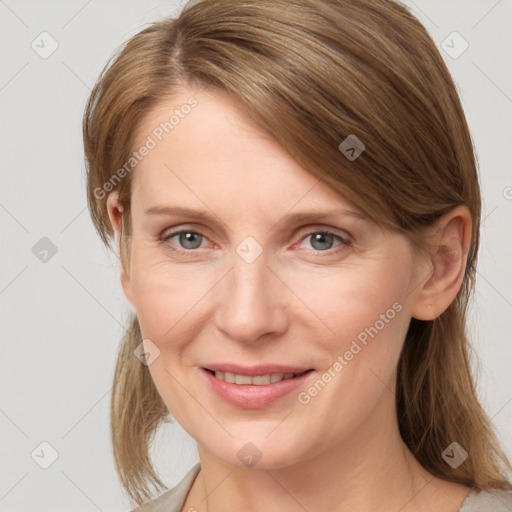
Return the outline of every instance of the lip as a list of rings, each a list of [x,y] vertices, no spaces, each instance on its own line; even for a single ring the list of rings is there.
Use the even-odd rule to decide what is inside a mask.
[[[307,372],[296,377],[265,385],[240,385],[224,381],[217,378],[205,368],[201,368],[201,372],[204,376],[211,390],[230,404],[243,409],[258,409],[266,407],[282,397],[290,393],[302,385],[316,372],[311,369],[303,369],[276,365],[261,367],[263,366],[246,368],[235,365],[215,365],[215,368],[208,368],[215,371],[225,371],[239,374],[252,376],[257,375],[263,375],[269,373],[296,373],[304,371]],[[226,371],[219,368],[227,368]]]

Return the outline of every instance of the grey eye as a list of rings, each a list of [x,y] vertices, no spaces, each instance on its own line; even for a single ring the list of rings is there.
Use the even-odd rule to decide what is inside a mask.
[[[205,236],[195,232],[185,231],[181,231],[173,234],[167,237],[167,240],[171,240],[174,238],[178,237],[178,247],[190,250],[199,248]]]
[[[306,238],[311,238],[311,246],[317,250],[321,251],[329,249],[333,247],[334,242],[337,237],[331,234],[322,232],[318,232],[310,235]]]

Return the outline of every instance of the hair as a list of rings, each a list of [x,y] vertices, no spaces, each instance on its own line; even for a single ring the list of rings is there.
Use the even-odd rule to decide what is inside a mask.
[[[403,233],[416,247],[426,247],[425,229],[457,205],[467,205],[472,217],[472,235],[462,287],[450,307],[433,321],[411,320],[397,368],[396,409],[401,437],[420,464],[436,477],[481,489],[512,489],[507,473],[512,468],[498,441],[490,419],[480,405],[471,371],[472,352],[466,333],[466,315],[475,280],[481,209],[480,189],[475,155],[466,119],[453,80],[439,52],[424,27],[403,5],[392,0],[201,0],[187,4],[179,16],[153,23],[129,39],[105,66],[88,100],[83,119],[88,198],[92,221],[107,247],[114,236],[106,208],[106,190],[117,190],[124,211],[120,250],[123,267],[129,267],[131,171],[114,185],[112,180],[133,154],[136,129],[146,115],[179,88],[200,85],[228,92],[303,168],[355,202],[379,226]],[[147,370],[132,353],[143,340],[135,314],[122,340],[115,371],[111,407],[111,432],[116,468],[125,491],[139,505],[165,487],[153,467],[149,451],[158,426],[170,416]],[[348,135],[355,135],[365,144],[365,152],[351,162],[337,148]],[[441,453],[456,440],[470,455],[458,468],[451,468],[443,459]]]

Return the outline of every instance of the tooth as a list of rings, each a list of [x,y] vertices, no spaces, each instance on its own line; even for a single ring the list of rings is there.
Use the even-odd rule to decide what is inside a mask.
[[[240,375],[236,375],[235,378],[235,383],[238,384],[246,385],[247,384],[251,384],[252,380],[252,377],[250,376]]]
[[[224,380],[227,382],[231,383],[235,383],[235,374],[229,372],[225,372],[224,376]]]
[[[226,382],[241,385],[266,385],[278,382],[285,379],[290,379],[296,376],[302,375],[303,372],[297,374],[291,373],[277,373],[254,376],[241,375],[235,374],[229,372],[215,371],[215,377]]]
[[[266,375],[256,376],[252,377],[252,384],[257,385],[263,385],[270,384],[271,382],[271,378],[270,373]]]

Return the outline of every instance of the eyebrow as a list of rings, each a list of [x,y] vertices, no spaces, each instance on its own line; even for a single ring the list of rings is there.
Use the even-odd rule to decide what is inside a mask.
[[[282,216],[276,224],[270,229],[273,229],[278,223],[290,223],[313,222],[335,217],[341,218],[350,217],[363,220],[369,219],[364,213],[342,208],[333,208],[335,209],[314,211],[294,212],[296,213],[289,212]],[[196,210],[183,207],[159,206],[155,206],[145,210],[145,215],[178,216],[215,223],[215,218],[220,219],[217,215],[208,213],[207,211]]]

